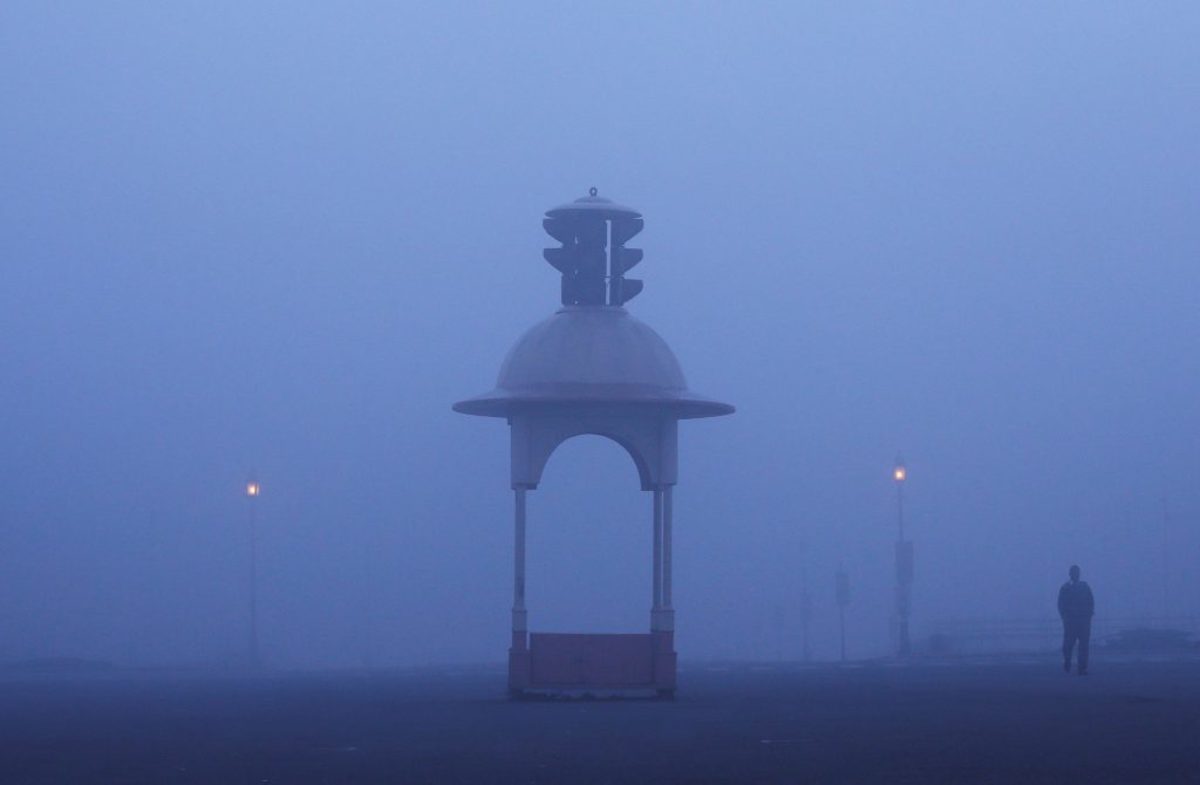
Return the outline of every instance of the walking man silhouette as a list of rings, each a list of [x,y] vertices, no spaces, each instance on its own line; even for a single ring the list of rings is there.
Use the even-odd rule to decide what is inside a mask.
[[[1080,579],[1080,568],[1074,564],[1069,571],[1069,581],[1060,588],[1058,599],[1058,610],[1063,623],[1064,633],[1063,645],[1064,671],[1070,673],[1072,652],[1078,641],[1078,675],[1087,675],[1088,667],[1091,620],[1094,612],[1094,598],[1089,585]]]

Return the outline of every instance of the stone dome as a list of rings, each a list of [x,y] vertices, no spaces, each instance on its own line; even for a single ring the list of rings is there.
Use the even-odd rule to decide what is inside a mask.
[[[609,306],[566,306],[527,331],[509,352],[501,368],[495,390],[453,405],[461,413],[489,416],[507,416],[515,411],[566,404],[647,405],[668,410],[677,418],[709,417],[731,413],[734,407],[702,397],[688,390],[682,369],[667,343],[652,329],[629,314],[624,308]]]

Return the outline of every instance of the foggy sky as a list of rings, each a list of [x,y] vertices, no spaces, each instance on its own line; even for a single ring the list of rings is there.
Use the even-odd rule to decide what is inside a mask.
[[[451,403],[491,388],[507,348],[558,305],[558,274],[541,260],[543,210],[597,189],[645,213],[643,291],[628,307],[671,343],[694,389],[739,407],[734,417],[682,423],[676,513],[677,647],[683,659],[797,657],[802,563],[815,601],[814,653],[834,655],[833,571],[844,563],[854,592],[848,623],[852,657],[887,651],[895,525],[891,462],[902,451],[909,467],[906,507],[917,558],[913,624],[917,641],[941,618],[1047,619],[1069,563],[1080,563],[1104,617],[1199,613],[1200,428],[1199,12],[1191,4],[735,4],[51,3],[6,1],[0,16],[0,660],[72,655],[140,665],[236,661],[245,647],[247,474],[258,475],[263,657],[281,668],[500,660],[508,644],[512,530],[504,423],[452,413]],[[528,603],[532,630],[645,631],[650,607],[650,505],[623,450],[588,436],[563,445],[530,500]]]

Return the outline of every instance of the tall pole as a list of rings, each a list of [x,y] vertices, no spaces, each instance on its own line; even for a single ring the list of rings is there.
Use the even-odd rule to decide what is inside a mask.
[[[840,660],[844,663],[846,660],[846,649],[845,626],[845,610],[844,606],[839,606],[840,645]]]
[[[835,575],[835,594],[839,612],[840,652],[840,658],[843,663],[846,659],[845,616],[845,609],[850,600],[850,591],[848,575],[844,567],[840,565]]]
[[[907,657],[911,652],[909,621],[912,574],[912,546],[905,540],[904,524],[903,486],[907,478],[907,470],[902,458],[898,454],[893,474],[897,490],[897,515],[898,535],[895,552],[896,582],[896,608],[898,628],[897,652],[900,657]]]
[[[1172,615],[1172,605],[1170,599],[1170,570],[1171,564],[1170,541],[1170,516],[1165,489],[1161,498],[1162,540],[1162,560],[1161,571],[1162,613],[1165,619]]]
[[[256,520],[256,501],[261,492],[261,488],[258,482],[252,479],[246,483],[246,495],[248,500],[249,518],[250,573],[249,604],[250,625],[249,634],[249,665],[256,670],[260,665],[257,608],[257,543]]]
[[[802,547],[801,562],[801,623],[802,645],[802,658],[804,663],[809,663],[811,659],[811,654],[809,632],[812,606],[808,582],[807,559],[807,546]]]

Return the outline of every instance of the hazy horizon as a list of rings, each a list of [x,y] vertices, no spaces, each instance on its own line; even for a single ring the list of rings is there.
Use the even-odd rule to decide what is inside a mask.
[[[1200,485],[1200,277],[1196,185],[1200,176],[1199,9],[1189,4],[665,4],[318,4],[6,2],[0,10],[0,87],[9,110],[0,126],[0,336],[0,662],[65,655],[133,664],[237,662],[246,640],[246,477],[257,476],[263,659],[282,668],[502,660],[508,645],[512,535],[505,424],[452,413],[451,403],[490,389],[509,346],[558,306],[558,274],[541,259],[543,211],[595,188],[645,214],[643,292],[627,306],[672,346],[694,390],[737,406],[732,417],[681,423],[675,534],[676,647],[682,659],[800,657],[799,604],[803,564],[814,603],[813,655],[835,657],[834,570],[845,564],[853,593],[848,618],[851,657],[888,653],[897,452],[907,461],[906,516],[917,554],[912,627],[919,643],[944,619],[1053,619],[1055,592],[1075,562],[1096,592],[1098,617],[1200,616]],[[588,436],[563,445],[530,500],[528,597],[532,630],[646,631],[650,607],[649,499],[619,446]]]

